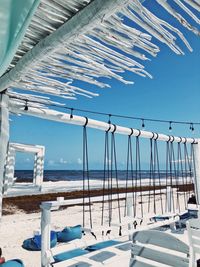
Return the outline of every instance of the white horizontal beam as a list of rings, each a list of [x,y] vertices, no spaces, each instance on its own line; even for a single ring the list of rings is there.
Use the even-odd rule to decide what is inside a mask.
[[[19,108],[15,106],[11,105],[13,106],[10,106],[10,111],[14,113],[18,113],[31,116],[37,117],[45,119],[64,123],[77,125],[84,126],[87,122],[87,127],[93,128],[105,131],[109,130],[109,132],[114,132],[120,134],[126,135],[139,136],[145,138],[152,139],[150,138],[156,139],[161,141],[165,141],[185,143],[185,142],[190,143],[198,143],[198,139],[182,137],[179,137],[150,132],[131,128],[124,127],[117,125],[111,124],[104,122],[95,120],[80,116],[73,115],[73,118],[70,118],[70,114],[61,112],[55,110],[29,107],[27,112],[24,108]]]
[[[26,144],[14,143],[10,143],[9,145],[11,149],[14,149],[18,152],[36,153],[38,153],[44,150],[45,148],[44,146],[32,145]]]

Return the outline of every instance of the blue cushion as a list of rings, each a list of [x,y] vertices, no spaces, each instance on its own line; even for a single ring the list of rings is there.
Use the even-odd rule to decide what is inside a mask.
[[[55,262],[59,262],[74,258],[75,257],[81,256],[86,254],[89,253],[87,250],[82,249],[78,248],[79,249],[76,249],[69,251],[58,254],[54,256],[54,260]]]
[[[32,251],[40,251],[41,249],[41,235],[36,235],[32,238],[26,239],[23,243],[22,247],[27,250]],[[51,248],[56,246],[57,242],[57,233],[53,231],[51,231]]]
[[[10,260],[2,264],[0,264],[0,267],[24,267],[24,265],[22,261],[17,259],[13,259],[15,260]]]
[[[105,241],[92,245],[89,246],[85,249],[91,252],[94,251],[101,249],[102,249],[112,246],[117,245],[122,243],[122,242],[114,240],[107,240],[109,241]]]
[[[75,239],[81,239],[82,237],[82,229],[81,225],[77,225],[73,227],[68,227],[64,228],[61,232],[57,232],[57,238],[58,242],[67,242],[71,241]]]
[[[192,219],[193,218],[197,218],[198,216],[198,210],[196,210],[188,209],[188,212]]]
[[[190,216],[189,212],[185,212],[187,213],[182,214],[179,216],[181,220],[182,219],[189,219],[190,217]]]
[[[171,218],[168,216],[155,216],[151,218],[155,221],[161,221],[168,220]]]

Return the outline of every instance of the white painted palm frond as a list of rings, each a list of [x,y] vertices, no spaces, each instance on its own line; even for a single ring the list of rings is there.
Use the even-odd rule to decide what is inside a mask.
[[[109,87],[109,80],[114,78],[126,84],[131,84],[134,80],[134,75],[130,82],[124,78],[124,72],[128,71],[145,77],[153,77],[145,70],[144,63],[151,56],[156,56],[159,51],[159,42],[163,43],[169,47],[172,51],[179,55],[184,54],[185,47],[192,51],[191,46],[184,36],[180,29],[171,24],[174,18],[184,27],[195,34],[200,35],[197,25],[200,21],[198,17],[200,10],[200,0],[155,0],[158,8],[152,12],[145,7],[145,2],[138,0],[50,0],[42,0],[28,28],[25,36],[6,74],[1,79],[0,89],[3,90],[9,86],[14,87],[28,91],[32,91],[52,95],[60,96],[66,98],[73,98],[78,94],[90,97],[96,96],[92,89],[94,85],[102,88]],[[164,9],[169,15],[168,21],[162,19],[159,13],[160,8]],[[88,90],[88,84],[91,85]]]

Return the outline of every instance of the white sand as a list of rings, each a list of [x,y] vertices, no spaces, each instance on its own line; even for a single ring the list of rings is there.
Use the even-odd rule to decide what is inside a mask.
[[[21,246],[24,240],[33,236],[33,231],[40,229],[40,213],[26,214],[19,212],[17,214],[5,216],[2,218],[2,222],[0,225],[0,246],[3,251],[3,255],[6,259],[19,258],[23,261],[26,267],[40,267],[40,252],[31,252],[24,250]],[[52,217],[52,230],[62,230],[64,227],[73,225],[82,224],[82,206],[74,206],[76,207],[71,207],[64,210],[55,211],[51,213]],[[101,215],[101,205],[100,203],[92,205],[94,230],[96,225],[100,225]],[[113,211],[113,220],[118,222],[118,216],[117,201],[112,205],[115,207]],[[148,198],[147,196],[142,199],[145,203],[144,207],[144,214],[147,214]],[[105,222],[108,218],[108,206],[109,205],[105,204]],[[86,216],[87,222],[89,219],[89,212],[86,212]],[[155,196],[159,207],[159,196]],[[140,205],[138,205],[138,214],[140,217]],[[123,216],[124,211],[123,207],[121,211]],[[121,202],[121,206],[125,204]],[[151,203],[153,199],[151,196]],[[140,200],[138,197],[138,204]],[[87,211],[88,211],[88,207],[86,207]],[[92,239],[91,235],[89,238]]]

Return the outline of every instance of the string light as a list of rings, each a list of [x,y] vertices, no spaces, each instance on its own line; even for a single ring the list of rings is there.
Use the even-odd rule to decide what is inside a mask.
[[[145,126],[144,119],[142,119],[142,127],[144,130]]]
[[[24,111],[28,111],[28,101],[26,101],[24,109]]]
[[[109,114],[108,113],[109,118],[108,123],[111,124],[111,116],[113,115]]]
[[[194,125],[200,125],[200,122],[194,122],[182,121],[178,121],[172,120],[174,121],[158,119],[146,118],[136,117],[123,115],[106,113],[102,112],[95,111],[82,109],[68,107],[63,105],[63,106],[58,105],[54,104],[48,104],[48,103],[45,105],[60,108],[62,109],[63,108],[71,111],[70,116],[71,120],[73,117],[73,111],[77,111],[91,114],[95,114],[100,115],[109,116],[109,120],[108,123],[111,124],[111,116],[113,117],[120,118],[136,120],[138,120],[142,121],[142,127],[144,130],[145,126],[145,121],[155,122],[164,123],[168,123],[169,125],[169,131],[172,131],[172,123],[175,124],[190,125],[189,129],[193,132],[194,132]],[[27,111],[28,111],[28,100],[24,99],[25,105],[24,110]],[[39,103],[41,102],[37,101],[31,100],[32,103]],[[13,98],[15,98],[14,96]]]
[[[70,120],[71,119],[73,119],[73,110],[75,109],[71,108]]]
[[[193,131],[194,131],[194,127],[193,123],[190,123],[190,130]]]
[[[169,130],[171,133],[172,129],[172,122],[170,120],[169,125]]]

